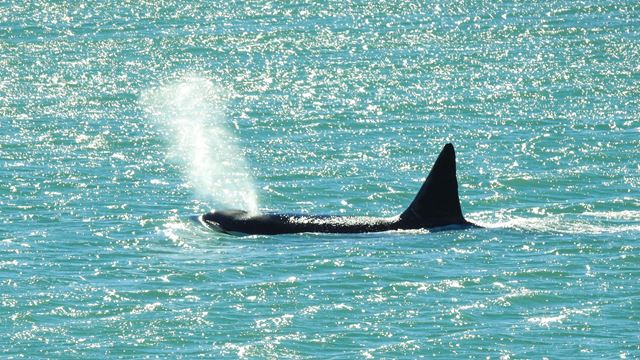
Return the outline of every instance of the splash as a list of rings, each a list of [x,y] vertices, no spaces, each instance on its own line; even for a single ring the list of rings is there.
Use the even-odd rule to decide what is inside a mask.
[[[640,225],[637,211],[588,212],[559,214],[548,214],[543,217],[537,216],[525,216],[513,214],[509,209],[493,212],[486,211],[467,214],[471,221],[485,228],[509,228],[528,231],[562,233],[569,234],[608,234],[640,231]]]
[[[197,76],[187,76],[178,80],[144,92],[141,97],[141,103],[151,119],[160,127],[170,145],[170,158],[182,166],[185,175],[199,198],[219,207],[243,209],[251,213],[258,213],[258,205],[256,192],[245,160],[232,133],[229,131],[224,113],[227,94],[222,88],[205,78]]]

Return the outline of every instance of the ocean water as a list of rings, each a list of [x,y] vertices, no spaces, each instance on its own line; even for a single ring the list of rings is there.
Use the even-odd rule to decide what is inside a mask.
[[[289,359],[468,358],[640,358],[640,4],[628,0],[542,1],[294,1],[290,2],[92,1],[8,1],[0,3],[0,358],[285,358]],[[486,228],[444,232],[412,231],[349,235],[311,234],[239,237],[212,232],[190,219],[214,208],[380,216],[396,215],[409,204],[445,142],[456,144],[462,208],[467,218]]]

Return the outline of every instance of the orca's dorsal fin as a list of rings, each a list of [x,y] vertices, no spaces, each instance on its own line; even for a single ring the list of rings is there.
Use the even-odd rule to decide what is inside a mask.
[[[435,227],[456,224],[468,224],[463,216],[460,204],[456,174],[455,152],[453,144],[449,143],[445,145],[434,164],[429,174],[415,198],[408,208],[400,215],[400,219],[411,223],[417,227]]]

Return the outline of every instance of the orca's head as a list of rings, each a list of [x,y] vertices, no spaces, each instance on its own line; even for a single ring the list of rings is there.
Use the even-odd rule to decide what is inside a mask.
[[[202,221],[208,226],[216,230],[223,231],[239,220],[245,219],[250,214],[246,211],[242,210],[212,210],[212,211],[202,216]]]

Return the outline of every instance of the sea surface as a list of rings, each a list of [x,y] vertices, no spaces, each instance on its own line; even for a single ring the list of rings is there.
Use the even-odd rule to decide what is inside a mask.
[[[347,359],[488,358],[495,359],[640,358],[640,3],[631,0],[527,1],[228,1],[5,1],[0,4],[0,358],[222,358]],[[214,232],[191,219],[214,208],[241,208],[253,211],[380,216],[397,215],[410,203],[443,145],[449,141],[456,145],[461,204],[467,218],[485,228],[443,232],[407,231],[366,234],[311,234],[237,237]]]

